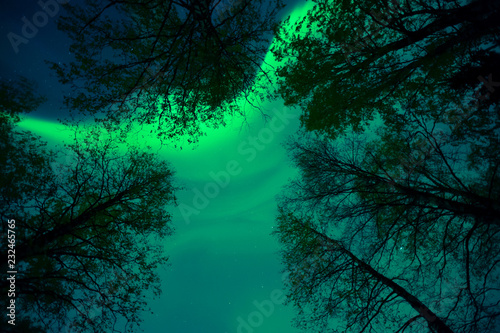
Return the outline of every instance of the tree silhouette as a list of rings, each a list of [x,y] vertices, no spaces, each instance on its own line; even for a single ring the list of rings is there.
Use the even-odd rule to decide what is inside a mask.
[[[114,139],[112,133],[74,126],[75,140],[60,152],[43,152],[40,141],[27,133],[23,138],[8,132],[14,140],[9,143],[13,148],[1,167],[17,175],[6,190],[2,188],[2,208],[0,212],[2,219],[14,219],[16,240],[16,304],[19,310],[16,319],[33,331],[37,327],[46,331],[62,331],[66,328],[74,332],[107,332],[114,330],[135,331],[141,320],[139,315],[147,306],[145,292],[160,293],[160,283],[156,269],[168,261],[158,241],[173,233],[167,206],[175,201],[172,170],[168,163],[161,161],[153,154],[141,152]],[[61,176],[50,164],[53,160],[62,161],[69,150],[79,158]],[[2,173],[2,183],[9,177],[9,173]],[[1,268],[7,272],[5,261]],[[3,280],[2,291],[7,286]],[[6,225],[2,224],[5,235]]]
[[[152,1],[135,0],[131,1],[89,1],[83,6],[66,5],[69,13],[60,23],[59,28],[70,36],[73,42],[70,50],[75,56],[75,61],[68,65],[51,64],[62,82],[72,84],[76,89],[76,94],[66,97],[67,105],[72,109],[106,119],[113,124],[141,125],[152,124],[156,127],[158,137],[173,139],[185,134],[191,137],[188,141],[195,141],[203,133],[202,125],[215,128],[225,124],[224,115],[242,111],[237,107],[236,101],[239,97],[246,98],[261,67],[275,23],[275,16],[282,7],[281,0],[238,1],[227,7],[222,1],[193,1],[189,0],[171,1],[156,0]]]
[[[497,283],[500,276],[498,239],[500,229],[498,179],[498,138],[493,135],[481,138],[476,136],[478,146],[491,150],[478,161],[477,149],[466,139],[452,131],[447,137],[436,129],[444,130],[444,119],[440,128],[431,116],[426,118],[419,111],[399,117],[400,122],[381,127],[375,134],[362,136],[354,134],[343,136],[334,141],[324,135],[308,136],[303,140],[289,143],[292,158],[301,172],[300,178],[292,182],[284,192],[281,201],[282,211],[298,215],[303,220],[311,219],[317,224],[316,230],[332,238],[341,240],[345,247],[370,259],[367,263],[379,270],[383,268],[387,270],[386,276],[393,276],[406,283],[403,287],[419,297],[440,318],[445,318],[446,325],[458,332],[494,332],[499,310],[498,306]],[[286,262],[302,256],[291,248],[284,257]],[[450,290],[447,281],[453,276],[461,276],[459,284]],[[327,259],[324,273],[337,267]],[[320,315],[329,318],[327,305],[323,304]],[[368,312],[373,303],[365,303],[359,307]],[[385,331],[401,329],[392,326]],[[286,232],[279,237],[291,237]],[[309,296],[316,299],[321,296]]]
[[[0,164],[2,168],[0,180],[0,206],[2,218],[6,218],[5,209],[13,202],[26,202],[25,197],[33,195],[32,188],[26,184],[30,180],[36,183],[44,183],[47,179],[42,170],[48,166],[49,153],[44,148],[44,144],[40,142],[39,138],[28,132],[19,130],[16,126],[22,115],[33,111],[44,102],[45,98],[36,94],[36,85],[22,77],[16,80],[0,79],[0,146],[2,153],[0,157]]]
[[[338,319],[333,326],[338,328],[327,332],[342,332],[351,331],[362,332],[393,331],[404,331],[415,321],[421,318],[426,322],[431,330],[437,332],[454,332],[440,319],[424,303],[395,281],[396,279],[385,276],[345,247],[341,242],[331,238],[323,232],[316,230],[310,219],[305,221],[281,209],[276,233],[284,246],[284,255],[286,267],[293,267],[297,261],[303,261],[312,254],[316,255],[314,269],[308,274],[298,276],[296,272],[289,275],[289,300],[299,308],[299,328],[314,328],[321,327],[321,331],[326,331],[333,318]],[[408,311],[408,306],[417,312],[417,316]],[[311,249],[316,249],[313,253]]]
[[[301,120],[307,130],[323,130],[333,136],[352,128],[359,131],[379,113],[385,121],[397,113],[396,103],[405,104],[416,96],[454,95],[456,91],[449,91],[450,83],[461,81],[455,76],[471,62],[473,57],[487,51],[492,53],[499,44],[500,27],[497,18],[499,14],[499,3],[483,0],[460,2],[443,0],[427,1],[387,1],[371,0],[354,2],[331,0],[318,0],[305,18],[296,23],[284,22],[279,30],[272,50],[277,59],[284,61],[278,69],[279,85],[277,92],[285,101],[286,105],[299,105],[305,110]],[[483,68],[487,71],[479,74],[485,77],[492,73],[492,68]],[[475,84],[481,83],[475,76]]]

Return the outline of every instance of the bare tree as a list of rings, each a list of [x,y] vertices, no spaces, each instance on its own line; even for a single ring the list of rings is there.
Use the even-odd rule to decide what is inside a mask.
[[[242,111],[237,105],[237,99],[246,97],[252,89],[264,59],[275,23],[276,15],[282,7],[281,0],[269,0],[224,2],[219,0],[211,1],[172,0],[100,1],[86,1],[85,6],[67,5],[69,14],[60,23],[60,29],[67,33],[73,41],[71,51],[75,56],[75,61],[67,65],[51,64],[62,82],[72,84],[76,90],[74,94],[65,98],[70,109],[106,119],[110,124],[143,125],[155,125],[157,137],[175,139],[182,135],[190,136],[189,141],[195,141],[203,133],[202,125],[215,128],[225,124],[224,115]]]
[[[341,239],[345,247],[365,255],[370,265],[389,270],[390,275],[406,283],[403,287],[420,296],[438,317],[445,319],[447,326],[458,332],[493,332],[500,312],[498,308],[498,279],[500,275],[499,223],[498,156],[492,149],[498,149],[498,139],[491,133],[474,144],[468,144],[468,139],[454,133],[454,128],[449,135],[437,130],[439,122],[411,112],[399,118],[401,122],[381,127],[376,133],[361,135],[351,134],[333,140],[323,135],[310,135],[289,144],[292,157],[302,174],[283,193],[281,204],[285,212],[297,213],[315,221],[323,233],[333,239]],[[460,276],[456,286],[449,290],[446,280],[456,275]],[[476,152],[486,147],[491,150],[478,162]],[[290,251],[284,259],[300,255]]]
[[[283,254],[286,267],[292,272],[289,276],[289,302],[293,302],[299,309],[298,325],[302,328],[319,328],[324,332],[344,332],[348,331],[363,332],[399,332],[406,331],[412,323],[420,319],[425,321],[430,329],[435,332],[448,333],[453,332],[442,319],[438,317],[422,301],[396,282],[399,277],[389,278],[348,250],[343,243],[331,238],[323,232],[316,230],[310,219],[303,220],[281,209],[278,219],[278,228],[276,232],[284,247]],[[305,260],[313,263],[313,267],[306,276],[293,269],[297,262]],[[337,327],[328,331],[329,327]],[[413,314],[409,308],[413,308]]]
[[[273,44],[272,50],[278,60],[283,60],[278,69],[279,85],[277,92],[287,104],[300,106],[304,109],[303,122],[306,129],[324,131],[333,136],[343,133],[351,128],[360,131],[365,124],[370,122],[377,111],[387,121],[397,112],[395,105],[412,99],[415,94],[422,96],[453,95],[456,91],[449,91],[450,81],[455,88],[479,83],[477,76],[485,78],[493,71],[498,74],[494,60],[498,58],[500,27],[497,19],[500,9],[498,2],[485,0],[461,1],[435,0],[430,1],[368,0],[354,2],[331,0],[317,0],[305,18],[297,22],[285,21],[278,31],[277,42]],[[467,75],[465,80],[457,76],[466,66],[480,62],[480,67],[471,72],[475,76]],[[493,83],[489,81],[490,90]]]
[[[7,147],[9,155],[1,161],[2,172],[0,180],[9,187],[2,189],[0,216],[4,220],[15,221],[15,300],[18,311],[14,328],[29,331],[62,331],[69,328],[74,332],[88,332],[135,331],[141,321],[140,313],[147,308],[145,292],[157,295],[161,292],[157,269],[168,262],[160,242],[172,233],[168,208],[175,201],[172,169],[168,163],[160,160],[154,155],[123,144],[113,138],[113,134],[76,126],[74,142],[57,154],[43,149],[44,143],[28,133],[17,132],[14,124],[10,122],[10,127],[2,127],[2,135],[11,138],[8,142],[1,141],[2,148]],[[4,292],[8,287],[8,280],[4,280],[1,285]],[[76,158],[71,160],[64,157],[71,152]],[[5,261],[1,264],[4,272],[8,270]],[[5,222],[1,229],[7,234]],[[66,168],[53,168],[58,165]],[[3,105],[14,105],[8,102]]]

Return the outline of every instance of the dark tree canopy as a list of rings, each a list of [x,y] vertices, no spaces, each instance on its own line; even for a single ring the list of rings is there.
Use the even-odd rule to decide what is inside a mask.
[[[67,6],[69,14],[60,22],[60,28],[72,38],[71,52],[75,55],[75,61],[68,65],[52,64],[62,82],[73,84],[77,94],[66,98],[69,108],[88,114],[94,114],[115,124],[154,124],[159,137],[174,139],[186,133],[193,142],[203,133],[201,125],[216,128],[224,123],[224,115],[242,111],[236,105],[237,99],[248,95],[261,68],[275,24],[276,15],[282,7],[281,0],[242,0],[228,3],[221,1],[162,0],[104,1],[91,0],[86,2],[84,6]]]
[[[434,118],[440,106],[428,104],[434,111],[426,115],[420,110],[410,109],[388,125],[381,125],[375,133],[355,134],[340,136],[333,140],[326,135],[310,135],[289,145],[292,158],[302,174],[286,188],[280,200],[280,238],[285,244],[284,260],[289,270],[306,255],[318,255],[314,244],[300,244],[294,241],[294,234],[308,238],[305,228],[294,222],[298,219],[328,237],[341,241],[344,247],[375,269],[399,284],[411,294],[418,295],[419,300],[455,332],[497,332],[500,313],[498,281],[500,277],[500,199],[499,184],[500,148],[497,125],[500,115],[495,108],[480,108],[461,119],[452,113],[441,114],[442,118]],[[341,264],[322,258],[320,266],[312,269],[305,280],[295,280],[290,296],[296,301],[315,304],[315,316],[299,311],[299,323],[315,326],[313,318],[331,324],[347,315],[347,325],[357,332],[360,318],[368,321],[366,332],[379,332],[381,323],[378,316],[377,303],[382,308],[386,301],[374,301],[381,285],[370,277],[369,283],[351,287],[352,292],[360,288],[372,296],[354,301],[354,311],[336,301],[337,296],[345,300],[345,285],[350,283],[347,277],[334,280],[344,292],[332,287],[308,287],[308,283],[321,285],[325,281],[331,281],[331,274],[343,273],[351,265],[342,260]],[[385,332],[395,332],[410,322],[389,312]],[[456,285],[450,291],[448,280],[456,280]],[[400,297],[380,294],[380,297]]]
[[[40,171],[49,166],[47,155],[51,153],[44,149],[44,144],[40,142],[40,138],[28,132],[19,130],[16,125],[20,120],[22,115],[33,111],[46,99],[36,94],[36,85],[24,78],[9,81],[0,80],[0,163],[2,167],[0,182],[0,205],[3,218],[3,210],[7,208],[11,201],[21,200],[32,195],[31,188],[27,183],[31,181],[42,184],[46,179],[44,173]]]
[[[0,79],[0,105],[1,115],[0,122],[1,124],[16,123],[20,120],[20,114],[26,114],[33,111],[46,100],[43,96],[38,96],[36,93],[36,85],[32,82],[23,77],[21,77],[16,80],[10,80]],[[7,133],[5,130],[1,133]]]
[[[299,310],[297,321],[298,326],[309,331],[332,332],[384,332],[411,331],[412,323],[417,322],[435,332],[446,333],[453,332],[442,319],[437,316],[420,299],[398,283],[398,278],[391,278],[381,273],[378,269],[387,271],[386,267],[374,268],[368,263],[369,259],[360,258],[352,252],[340,241],[332,238],[312,222],[310,218],[299,218],[292,213],[281,210],[278,219],[278,228],[276,232],[283,246],[283,254],[287,269],[291,272],[288,279],[289,299]],[[306,261],[309,271],[305,272],[295,267],[303,267]],[[421,332],[422,325],[416,331]],[[381,265],[375,261],[375,265]]]
[[[350,128],[361,130],[377,111],[386,121],[397,112],[396,103],[405,104],[416,96],[455,95],[456,91],[450,90],[450,86],[464,88],[465,82],[457,74],[472,60],[479,61],[478,56],[492,51],[499,46],[500,26],[498,19],[500,15],[500,5],[499,1],[479,0],[461,2],[444,0],[424,1],[371,0],[356,1],[318,0],[305,18],[297,23],[284,22],[278,31],[272,50],[276,57],[284,63],[278,68],[279,86],[278,93],[288,105],[300,105],[304,110],[302,121],[307,130],[323,130],[334,136]],[[483,59],[480,75],[485,77],[497,70],[486,66],[493,62]],[[466,83],[477,85],[481,82],[475,77],[468,76]]]
[[[297,23],[284,22],[271,49],[280,62],[277,95],[282,97],[287,105],[297,105],[303,108],[302,122],[307,132],[287,146],[301,175],[285,189],[279,200],[278,236],[283,245],[283,262],[290,275],[288,299],[299,309],[296,323],[301,327],[323,332],[497,332],[500,322],[499,292],[500,268],[500,118],[497,59],[500,33],[499,2],[477,0],[462,2],[441,0],[431,1],[336,1],[318,0],[305,18]]]
[[[10,138],[8,142],[0,141],[2,152],[7,145],[8,155],[0,160],[2,169],[1,180],[1,199],[0,216],[4,221],[15,219],[16,253],[16,306],[18,310],[15,330],[23,326],[26,332],[46,331],[97,332],[110,332],[113,328],[122,331],[135,332],[141,321],[140,313],[147,308],[145,294],[151,292],[157,296],[161,290],[157,269],[167,262],[160,241],[172,233],[171,217],[167,209],[175,201],[172,169],[168,163],[161,161],[153,154],[142,152],[113,138],[112,133],[74,126],[75,141],[56,153],[43,149],[44,143],[29,133],[18,132],[11,121],[10,129],[4,126],[1,134]],[[2,110],[2,115],[16,113],[16,96],[12,100],[0,101],[3,106],[14,105],[11,109]],[[7,234],[7,223],[2,223],[2,233]],[[2,293],[7,287],[7,281],[2,281]],[[33,97],[26,99],[28,105],[37,99]],[[7,271],[7,262],[3,261],[2,270]]]

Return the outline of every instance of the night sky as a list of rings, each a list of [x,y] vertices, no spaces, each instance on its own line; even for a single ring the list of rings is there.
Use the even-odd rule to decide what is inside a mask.
[[[171,208],[176,233],[165,241],[165,249],[170,258],[170,265],[160,271],[163,289],[161,299],[150,300],[151,311],[144,311],[144,332],[190,333],[194,332],[235,333],[299,332],[291,326],[293,309],[270,301],[281,302],[283,289],[278,243],[270,234],[275,223],[276,209],[275,197],[296,171],[288,160],[282,143],[299,128],[298,111],[286,108],[278,101],[262,107],[270,117],[266,123],[260,114],[248,107],[246,122],[240,117],[231,118],[227,127],[209,131],[196,146],[184,146],[182,150],[166,147],[160,148],[153,138],[148,143],[156,147],[157,153],[172,163],[175,170],[177,182],[184,189],[177,193],[179,206]],[[55,16],[15,52],[7,36],[11,31],[19,35],[23,25],[22,16],[31,18],[41,9],[36,1],[8,1],[3,3],[0,21],[2,37],[0,47],[2,55],[0,64],[1,76],[11,79],[21,75],[36,81],[41,94],[49,99],[19,125],[39,135],[57,150],[68,136],[56,119],[61,116],[62,98],[65,92],[43,61],[65,62],[71,59],[68,49],[69,41],[56,27]],[[297,15],[305,10],[302,2],[294,1],[289,3],[281,16],[286,17],[292,11]]]

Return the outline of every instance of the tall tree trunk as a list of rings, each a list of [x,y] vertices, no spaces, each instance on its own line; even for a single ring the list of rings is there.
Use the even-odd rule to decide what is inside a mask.
[[[453,333],[453,330],[450,328],[438,317],[423,303],[418,298],[411,294],[398,284],[392,280],[388,278],[360,259],[336,241],[326,236],[307,226],[304,226],[316,234],[327,243],[352,259],[358,266],[362,270],[368,273],[372,276],[379,282],[390,288],[395,293],[407,301],[409,305],[417,311],[428,323],[429,327],[439,333]]]
[[[476,205],[444,198],[434,194],[420,191],[400,184],[394,184],[395,188],[402,193],[419,201],[429,203],[434,205],[441,209],[445,209],[454,213],[457,215],[471,217],[478,220],[479,222],[483,224],[500,226],[500,213],[491,201],[485,198],[483,201]]]
[[[21,248],[17,253],[17,260],[20,261],[29,257],[43,253],[47,245],[59,238],[67,234],[71,234],[71,231],[92,219],[97,214],[104,211],[120,202],[120,200],[127,194],[127,190],[119,193],[112,198],[99,204],[91,209],[86,210],[82,214],[71,220],[67,223],[61,224],[41,235],[37,236],[29,247],[27,245]]]

